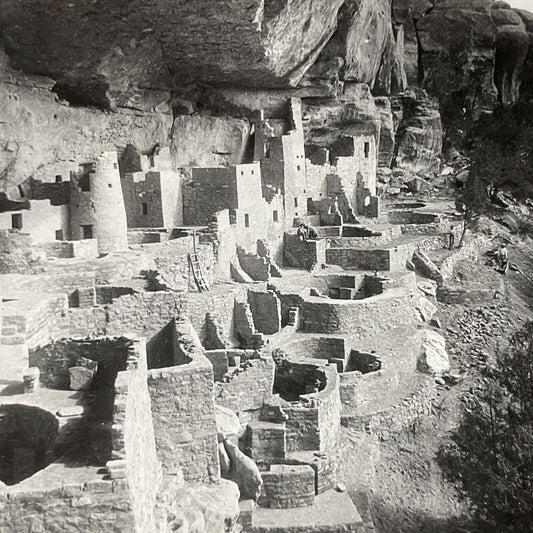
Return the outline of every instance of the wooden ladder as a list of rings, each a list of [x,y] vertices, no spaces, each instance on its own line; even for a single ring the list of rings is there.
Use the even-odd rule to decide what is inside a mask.
[[[194,280],[199,292],[205,292],[209,290],[209,288],[205,279],[201,266],[198,255],[196,251],[195,251],[188,254],[189,267],[192,271]]]

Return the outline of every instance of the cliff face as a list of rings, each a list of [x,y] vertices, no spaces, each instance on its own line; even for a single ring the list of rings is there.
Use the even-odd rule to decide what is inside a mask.
[[[252,87],[288,87],[296,85],[335,30],[337,11],[344,0],[247,0],[225,1],[199,0],[108,0],[60,2],[49,0],[5,0],[0,15],[0,22],[9,55],[19,69],[58,80],[57,90],[69,100],[106,106],[132,106],[144,109],[165,97],[165,91],[190,79],[209,84],[234,84]]]
[[[43,176],[58,162],[73,167],[105,148],[122,148],[130,141],[145,152],[158,143],[171,144],[175,165],[227,165],[247,159],[254,109],[263,109],[266,117],[284,118],[289,95],[303,97],[306,143],[324,146],[346,133],[373,132],[380,141],[379,165],[396,166],[414,172],[429,172],[436,168],[443,136],[439,112],[448,138],[499,103],[513,104],[520,97],[530,97],[533,84],[533,14],[513,10],[503,2],[488,0],[235,0],[231,1],[139,0],[73,0],[67,3],[48,0],[5,0],[0,15],[0,27],[7,56],[0,63],[0,175],[5,189],[32,175]]]

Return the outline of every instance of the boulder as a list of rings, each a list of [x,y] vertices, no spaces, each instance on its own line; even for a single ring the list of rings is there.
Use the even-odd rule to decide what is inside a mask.
[[[419,290],[425,294],[425,295],[433,297],[436,297],[437,291],[437,285],[435,282],[428,280],[423,280],[419,282],[418,282],[417,286]]]
[[[228,477],[238,485],[242,498],[250,498],[254,500],[258,499],[260,495],[263,482],[259,469],[253,460],[241,452],[237,446],[225,440],[224,445],[230,461],[231,467]]]
[[[436,306],[430,301],[426,297],[421,296],[417,300],[415,304],[415,309],[419,312],[419,317],[422,323],[428,323],[432,318],[438,310]]]
[[[443,283],[442,282],[442,275],[440,271],[433,261],[428,257],[426,253],[418,249],[413,255],[412,260],[417,270],[418,270],[424,275],[434,280],[439,284]]]
[[[238,416],[231,410],[225,407],[219,405],[215,405],[216,411],[216,422],[219,441],[222,441],[228,438],[237,437],[242,433],[241,426]]]
[[[196,484],[186,487],[180,496],[175,513],[185,517],[189,525],[191,533],[233,533],[239,514],[239,489],[236,484],[229,480],[221,479],[214,483],[206,484]]]
[[[430,182],[420,177],[416,177],[407,183],[409,189],[413,192],[426,192],[431,190],[432,186]]]
[[[225,475],[229,474],[231,466],[229,457],[228,456],[223,442],[219,442],[218,446],[218,450],[220,463],[221,475]]]
[[[434,330],[425,330],[422,342],[422,350],[417,361],[417,369],[421,372],[439,376],[449,372],[451,368],[450,360],[445,348],[445,338]]]
[[[70,390],[85,390],[89,389],[93,379],[95,372],[87,368],[79,366],[69,367],[70,381]]]

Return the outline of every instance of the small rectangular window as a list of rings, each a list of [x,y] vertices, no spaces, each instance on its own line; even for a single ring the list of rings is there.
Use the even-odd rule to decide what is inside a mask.
[[[369,142],[365,142],[364,145],[364,157],[367,158],[369,157],[370,145],[370,143]]]
[[[55,233],[55,239],[59,241],[65,240],[64,239],[63,230],[56,230]]]
[[[108,187],[111,188],[112,188],[112,184],[110,183],[108,183]]]
[[[12,228],[15,229],[22,229],[23,225],[22,214],[18,213],[19,214],[12,214]]]
[[[273,220],[274,222],[278,222],[278,212],[279,211],[275,210],[273,212]]]
[[[148,213],[148,208],[147,203],[143,202],[141,205],[141,214],[146,216]]]
[[[155,161],[154,156],[149,156],[149,164],[152,169],[155,165]]]
[[[90,190],[90,179],[89,174],[84,174],[80,179],[78,183],[80,188],[82,192],[89,192]]]
[[[246,214],[244,216],[244,223],[246,228],[250,227],[249,226],[249,216],[250,215]]]
[[[295,197],[294,200],[294,207],[298,207],[298,198]]]
[[[58,183],[62,182],[62,176],[60,175],[56,175],[55,178],[55,182]]]
[[[113,168],[116,169],[118,168],[118,164],[117,163],[113,163]]]
[[[252,176],[254,174],[254,170],[252,168],[251,172]]]
[[[229,213],[229,221],[230,225],[234,225],[237,224],[237,215],[236,210],[230,209],[228,215]]]
[[[297,171],[300,171],[301,169],[300,165],[297,165]]]
[[[81,225],[83,237],[81,238],[86,239],[92,239],[93,237],[93,226],[91,225]]]

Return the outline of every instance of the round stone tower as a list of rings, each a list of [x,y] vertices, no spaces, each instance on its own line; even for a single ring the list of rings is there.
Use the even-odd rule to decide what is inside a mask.
[[[95,230],[99,254],[102,255],[114,252],[124,251],[128,249],[127,229],[127,221],[116,152],[103,152],[96,161],[94,169],[90,174],[90,188],[95,214]]]

